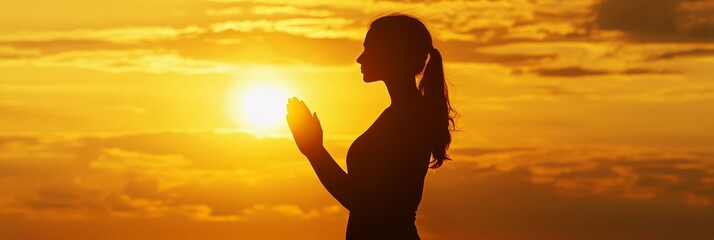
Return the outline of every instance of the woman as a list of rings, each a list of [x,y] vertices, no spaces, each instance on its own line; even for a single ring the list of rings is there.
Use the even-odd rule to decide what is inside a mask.
[[[384,81],[392,103],[365,132],[353,142],[346,156],[348,173],[344,172],[324,148],[322,129],[316,113],[312,114],[303,102],[295,98],[289,99],[287,120],[299,149],[307,157],[324,187],[350,212],[346,235],[346,239],[420,239],[414,222],[417,208],[421,199],[425,175],[428,169],[440,167],[444,161],[450,159],[446,153],[449,145],[454,124],[442,67],[440,52],[433,47],[430,34],[422,22],[413,17],[399,14],[381,17],[372,22],[364,42],[364,51],[356,61],[361,64],[364,82]],[[416,79],[421,75],[421,79],[417,86]]]

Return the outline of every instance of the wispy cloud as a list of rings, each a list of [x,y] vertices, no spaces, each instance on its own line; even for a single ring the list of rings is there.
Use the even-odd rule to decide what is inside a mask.
[[[5,200],[0,207],[0,214],[15,214],[34,219],[90,219],[103,214],[124,218],[158,218],[176,214],[200,221],[249,221],[255,218],[284,218],[313,219],[332,214],[342,215],[346,213],[328,201],[313,199],[313,205],[291,202],[304,198],[299,196],[289,199],[278,199],[255,192],[248,194],[237,194],[252,189],[259,189],[280,181],[290,182],[298,180],[304,184],[309,181],[304,178],[311,173],[308,165],[289,163],[300,158],[291,142],[286,139],[267,139],[261,140],[246,134],[182,133],[156,133],[148,134],[116,136],[105,138],[86,137],[74,138],[44,138],[28,136],[3,136],[0,146],[4,154],[0,157],[3,179],[11,180],[0,182],[4,189],[9,186],[24,187],[19,191],[0,191],[0,198]],[[212,191],[213,196],[206,201],[197,200],[196,192],[204,188],[221,189],[226,183],[238,192]],[[277,147],[286,151],[268,152],[258,150],[268,146]],[[257,164],[249,159],[272,159],[273,164]],[[184,145],[191,147],[181,151],[175,147]],[[319,191],[318,185],[313,185],[313,191]],[[225,144],[240,146],[234,147]]]
[[[230,64],[215,62],[196,60],[183,57],[174,53],[150,50],[147,49],[125,50],[79,51],[69,51],[35,58],[10,60],[0,62],[1,65],[9,66],[26,65],[45,67],[71,67],[82,68],[113,72],[148,72],[157,73],[172,72],[195,73],[202,73],[219,72],[228,73],[235,71],[236,67]]]
[[[213,24],[211,27],[212,31],[217,32],[229,31],[252,32],[258,30],[268,32],[283,32],[301,36],[305,36],[311,38],[339,38],[362,39],[364,33],[356,28],[348,26],[353,25],[353,21],[345,18],[295,18],[275,21],[259,20],[255,21],[251,20],[226,22]]]
[[[251,14],[262,15],[290,15],[305,16],[322,17],[326,17],[334,15],[334,13],[330,11],[322,9],[315,9],[299,8],[292,5],[277,6],[261,5],[260,6],[256,6],[251,9]]]
[[[453,239],[498,236],[511,233],[513,228],[521,229],[518,234],[511,235],[514,239],[589,238],[625,239],[634,235],[658,236],[654,239],[698,238],[712,235],[704,223],[714,219],[711,201],[714,196],[714,190],[703,181],[712,174],[711,152],[668,151],[659,149],[645,149],[612,147],[560,148],[556,147],[509,151],[479,151],[475,154],[462,152],[456,156],[456,160],[431,177],[427,188],[434,192],[425,196],[425,203],[420,212],[428,217],[422,228],[436,236]],[[469,192],[455,203],[448,192]],[[685,231],[675,223],[685,219],[692,220]],[[624,230],[620,228],[624,221],[633,226]],[[664,214],[655,216],[650,215],[653,210]],[[640,227],[648,227],[647,233],[641,232]],[[456,230],[457,228],[472,229],[472,231]],[[652,224],[658,225],[656,229],[649,228]],[[564,230],[577,227],[577,231]],[[541,220],[533,223],[533,217]]]
[[[694,49],[685,50],[677,51],[672,51],[661,53],[648,57],[648,60],[670,60],[680,58],[697,57],[714,56],[714,49],[702,48],[696,48]]]
[[[136,43],[154,41],[160,41],[173,40],[185,37],[196,36],[206,31],[198,26],[188,26],[181,28],[153,26],[143,26],[141,27],[130,27],[108,28],[91,29],[91,28],[62,31],[28,31],[3,34],[0,38],[0,42],[35,42],[59,40],[96,40],[120,43]]]
[[[632,68],[621,70],[592,69],[575,66],[570,67],[554,68],[545,68],[532,70],[537,74],[544,76],[555,77],[574,77],[595,76],[613,74],[638,75],[639,74],[673,74],[673,72],[665,70],[654,69],[640,68]]]
[[[626,0],[605,0],[597,7],[597,25],[600,29],[622,31],[632,40],[641,41],[706,41],[714,38],[714,21],[711,17],[711,13],[714,9],[714,5],[706,1],[692,1],[680,0],[658,1]],[[647,9],[647,14],[640,14],[643,9]]]

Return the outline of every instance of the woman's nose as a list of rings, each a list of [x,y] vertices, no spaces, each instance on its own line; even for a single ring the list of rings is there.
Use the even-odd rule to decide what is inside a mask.
[[[356,62],[362,64],[364,53],[364,52],[360,54],[356,60]]]

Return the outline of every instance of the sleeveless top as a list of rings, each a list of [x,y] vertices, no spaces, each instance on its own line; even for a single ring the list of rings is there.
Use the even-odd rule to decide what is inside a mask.
[[[401,108],[388,107],[366,131],[353,142],[348,151],[346,159],[349,179],[352,183],[355,206],[350,211],[346,234],[348,240],[359,239],[419,239],[414,222],[418,206],[421,200],[424,182],[431,156],[430,145],[427,140],[430,133],[426,112],[423,107]]]

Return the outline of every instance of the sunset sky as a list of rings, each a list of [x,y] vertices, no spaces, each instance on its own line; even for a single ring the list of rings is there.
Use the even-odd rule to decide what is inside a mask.
[[[714,239],[714,4],[714,0],[491,0],[472,1],[184,0],[38,0],[34,1],[0,0],[0,239],[344,239],[348,212],[323,188],[306,159],[300,154],[284,120],[284,100],[296,95],[321,117],[326,147],[343,167],[348,147],[390,103],[384,83],[363,83],[357,61],[370,20],[394,12],[413,14],[426,22],[443,57],[452,100],[459,116],[450,155],[455,159],[428,173],[416,224],[423,240],[470,240],[674,239],[683,240]]]

